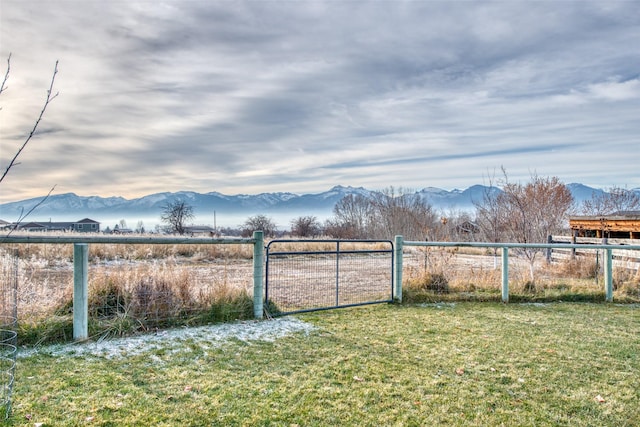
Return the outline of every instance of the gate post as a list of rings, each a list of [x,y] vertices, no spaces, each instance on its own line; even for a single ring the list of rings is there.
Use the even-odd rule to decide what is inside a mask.
[[[509,277],[508,268],[509,260],[508,251],[508,247],[502,247],[501,256],[502,254],[502,271],[501,269],[502,277],[502,302],[507,303],[509,299]]]
[[[258,319],[262,319],[264,310],[263,301],[263,288],[264,272],[263,268],[264,260],[264,242],[263,231],[254,231],[253,236],[254,241],[253,260],[253,298],[254,318]]]
[[[393,294],[395,301],[401,303],[402,301],[402,287],[403,257],[403,235],[395,235],[394,254],[394,279]]]
[[[74,340],[83,340],[88,338],[88,244],[84,243],[74,243],[73,259],[74,261],[74,280],[73,303],[73,336]]]
[[[605,269],[604,275],[605,289],[605,297],[607,302],[613,302],[613,276],[612,272],[613,268],[612,249],[608,247],[605,251],[604,263]]]

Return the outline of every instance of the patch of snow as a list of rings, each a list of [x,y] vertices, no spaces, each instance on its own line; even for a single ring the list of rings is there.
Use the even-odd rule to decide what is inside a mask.
[[[456,303],[450,302],[437,302],[435,303],[425,303],[418,305],[421,307],[433,307],[438,309],[449,308],[454,308],[456,307]]]
[[[522,302],[524,303],[520,303],[520,305],[527,306],[541,307],[545,307],[550,305],[550,303],[534,302]]]
[[[189,327],[159,331],[155,334],[146,334],[128,337],[100,340],[92,342],[52,345],[18,351],[17,358],[24,358],[39,354],[44,354],[57,357],[65,357],[90,356],[114,359],[140,355],[157,350],[173,354],[184,352],[192,352],[195,347],[205,350],[219,347],[233,338],[244,342],[259,341],[270,342],[294,333],[302,332],[306,334],[316,327],[292,317],[284,317],[271,320],[244,321],[195,327]]]

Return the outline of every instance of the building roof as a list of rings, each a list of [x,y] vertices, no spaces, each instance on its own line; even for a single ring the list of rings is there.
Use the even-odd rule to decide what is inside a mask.
[[[75,224],[100,224],[100,222],[87,218],[77,221],[67,221],[59,222],[47,221],[32,221],[25,223],[15,223],[11,224],[11,225],[20,229],[29,229],[40,228],[50,230],[56,230],[73,229]]]
[[[620,211],[610,215],[592,216],[575,216],[569,218],[569,225],[572,230],[585,231],[585,230],[596,231],[598,235],[603,232],[612,233],[630,233],[631,238],[636,238],[633,236],[640,232],[640,211]]]
[[[596,221],[619,220],[640,220],[640,211],[618,211],[611,214],[603,215],[579,216],[571,216],[569,221],[575,220]]]
[[[89,218],[85,218],[81,220],[74,223],[94,223],[99,224],[99,222],[91,219]]]

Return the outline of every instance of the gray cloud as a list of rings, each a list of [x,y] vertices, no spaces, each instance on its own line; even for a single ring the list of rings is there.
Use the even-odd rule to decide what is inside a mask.
[[[0,95],[2,136],[1,166],[25,136],[39,110],[56,59],[61,60],[56,85],[60,93],[45,116],[39,136],[27,148],[20,164],[3,183],[0,202],[43,194],[55,183],[60,192],[136,197],[150,192],[186,190],[244,193],[276,191],[313,192],[338,184],[382,188],[391,185],[419,188],[427,186],[465,187],[481,181],[488,171],[505,166],[513,179],[527,179],[532,171],[600,187],[615,185],[640,186],[637,151],[640,97],[640,10],[634,2],[251,2],[164,1],[100,2],[9,0],[3,1],[0,58],[13,51],[10,90]]]

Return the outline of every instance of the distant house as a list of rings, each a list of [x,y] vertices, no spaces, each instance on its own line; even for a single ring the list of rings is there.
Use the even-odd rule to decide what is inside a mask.
[[[640,211],[620,211],[610,215],[596,216],[578,216],[570,217],[569,221],[569,225],[571,229],[577,237],[613,238],[640,239]]]
[[[75,222],[54,222],[50,221],[44,222],[30,222],[26,223],[12,224],[12,228],[22,231],[37,232],[63,231],[86,232],[96,233],[100,231],[100,223],[89,218],[85,218]]]
[[[117,225],[116,225],[113,230],[112,233],[115,234],[131,234],[135,232],[133,230],[128,228],[120,227]]]
[[[189,226],[185,226],[184,228],[185,234],[194,235],[200,235],[213,236],[217,233],[215,233],[215,229],[209,226],[205,225],[193,225]]]
[[[466,220],[457,225],[456,226],[456,232],[459,234],[475,234],[480,232],[480,230],[479,226],[474,223],[470,221]]]

